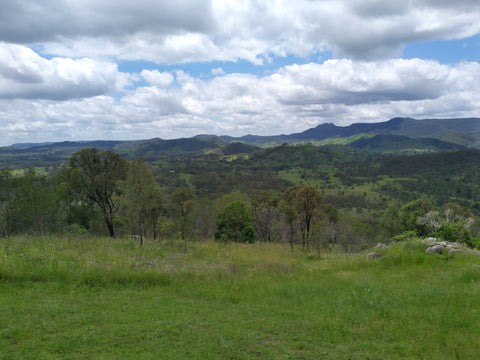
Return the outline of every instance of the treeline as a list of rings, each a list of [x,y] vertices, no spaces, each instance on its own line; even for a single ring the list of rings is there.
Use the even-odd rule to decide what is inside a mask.
[[[253,170],[247,171],[242,170],[245,159],[239,158],[231,167],[229,174],[225,170],[228,164],[212,167],[210,172],[201,172],[202,165],[215,164],[216,158],[172,160],[165,166],[173,168],[161,176],[154,176],[159,167],[152,168],[140,159],[128,161],[113,151],[91,148],[78,151],[71,156],[67,165],[60,167],[53,176],[41,175],[30,169],[17,176],[7,168],[0,169],[0,236],[6,237],[21,234],[47,235],[53,233],[83,235],[131,236],[142,244],[145,239],[181,239],[187,248],[189,241],[213,238],[219,241],[260,242],[279,242],[292,247],[296,245],[321,251],[325,249],[335,248],[346,252],[357,251],[379,242],[385,242],[414,234],[421,236],[435,235],[450,240],[458,240],[475,247],[477,241],[472,226],[476,217],[469,208],[450,201],[439,205],[426,200],[407,201],[403,203],[387,201],[369,209],[371,202],[366,195],[339,194],[324,193],[321,187],[304,184],[293,185],[281,180],[275,173],[286,155],[291,163],[298,162],[306,166],[311,155],[321,164],[337,164],[342,175],[347,172],[344,167],[359,157],[353,154],[340,154],[318,151],[309,145],[305,150],[281,148],[276,150],[267,150],[253,156]],[[178,170],[192,174],[188,179],[178,178]],[[212,188],[212,184],[224,184],[219,189]],[[269,159],[273,161],[273,168],[266,167]],[[271,187],[266,186],[270,177]]]

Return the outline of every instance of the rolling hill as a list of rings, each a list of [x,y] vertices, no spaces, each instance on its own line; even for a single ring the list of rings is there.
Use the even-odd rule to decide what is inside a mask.
[[[394,118],[386,122],[370,123],[358,123],[343,127],[329,123],[321,124],[314,128],[309,129],[303,132],[288,135],[268,136],[259,136],[249,135],[241,137],[221,137],[227,141],[240,141],[260,146],[267,144],[274,144],[321,141],[326,139],[337,138],[346,138],[362,134],[373,135],[397,135],[412,138],[431,138],[453,143],[467,147],[480,148],[480,118],[442,119],[431,119],[417,120],[409,118]]]
[[[146,160],[180,156],[199,156],[207,154],[222,155],[248,154],[256,151],[261,147],[266,147],[289,143],[310,143],[319,146],[346,148],[350,150],[383,154],[411,154],[431,152],[460,150],[468,148],[480,148],[480,118],[456,119],[434,119],[416,120],[409,118],[395,118],[385,122],[373,123],[358,123],[343,127],[332,124],[323,124],[300,133],[274,136],[262,136],[248,135],[241,137],[206,135],[199,135],[194,137],[168,140],[157,138],[133,141],[69,141],[53,143],[41,143],[15,144],[9,147],[0,148],[0,166],[24,167],[31,166],[52,166],[65,163],[72,153],[83,148],[94,147],[104,150],[114,150],[129,160],[140,156]]]

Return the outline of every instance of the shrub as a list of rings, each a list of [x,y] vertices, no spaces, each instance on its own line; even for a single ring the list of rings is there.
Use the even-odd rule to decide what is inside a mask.
[[[442,224],[437,231],[437,232],[432,235],[447,241],[452,241],[461,242],[467,244],[472,241],[472,236],[469,230],[465,225],[461,224],[447,223]]]
[[[253,243],[255,240],[255,231],[252,220],[244,203],[240,201],[234,201],[225,207],[223,211],[218,214],[216,226],[215,240],[219,241],[228,242],[228,241]]]
[[[472,248],[480,250],[480,238],[472,238],[467,241],[465,241],[465,244]]]
[[[408,241],[412,240],[417,237],[417,231],[415,230],[411,230],[413,231],[406,231],[403,233],[392,238],[396,242],[401,242]]]

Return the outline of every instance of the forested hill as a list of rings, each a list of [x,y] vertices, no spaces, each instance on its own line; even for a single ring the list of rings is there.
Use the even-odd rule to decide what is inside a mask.
[[[260,147],[272,147],[286,143],[311,143],[315,145],[339,149],[384,154],[417,154],[444,151],[452,151],[473,148],[480,149],[480,118],[460,119],[438,119],[416,120],[408,118],[395,118],[385,122],[375,123],[359,123],[344,127],[328,124],[323,124],[298,134],[271,136],[258,136],[250,135],[236,138],[227,136],[201,135],[190,138],[166,140],[155,138],[147,140],[129,141],[89,141],[28,144],[15,144],[9,147],[0,148],[0,167],[7,166],[22,168],[33,166],[55,166],[66,162],[73,153],[81,149],[94,147],[103,150],[113,150],[129,160],[139,157],[148,160],[181,156],[229,155],[248,154],[258,151]]]
[[[228,141],[243,141],[248,143],[260,145],[267,144],[272,144],[318,141],[334,138],[346,138],[361,134],[378,135],[396,135],[405,136],[411,138],[432,138],[468,147],[480,148],[480,118],[438,119],[433,119],[417,120],[409,118],[394,118],[386,122],[370,123],[356,123],[345,127],[339,126],[329,123],[320,125],[302,132],[288,135],[268,136],[256,136],[250,135],[235,138],[229,137],[221,137]]]

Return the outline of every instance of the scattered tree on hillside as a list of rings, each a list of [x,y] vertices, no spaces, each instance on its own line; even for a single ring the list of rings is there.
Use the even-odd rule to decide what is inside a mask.
[[[257,233],[259,238],[267,241],[268,242],[272,242],[272,228],[275,220],[278,216],[278,195],[265,191],[261,191],[261,192],[253,196],[251,203],[253,208],[253,219]]]
[[[115,237],[114,218],[118,211],[119,207],[117,195],[120,193],[119,181],[124,180],[127,174],[128,165],[127,161],[118,154],[112,151],[102,151],[95,148],[83,149],[73,154],[69,161],[69,166],[66,170],[69,189],[78,200],[93,204],[101,211],[108,230],[111,237]]]
[[[393,205],[389,205],[382,214],[380,218],[380,223],[381,227],[385,230],[388,235],[390,239],[401,232],[401,227],[400,216],[398,207]]]
[[[424,224],[419,223],[418,219],[425,215],[429,212],[435,210],[433,204],[427,200],[419,199],[410,202],[401,207],[399,215],[401,224],[403,227],[404,231],[416,231],[418,235],[423,236],[427,236],[430,232],[429,228]]]
[[[286,189],[282,194],[281,200],[279,204],[280,211],[284,216],[284,221],[288,224],[290,232],[289,236],[291,249],[293,254],[293,250],[295,239],[294,235],[295,233],[295,225],[298,219],[296,206],[295,205],[295,201],[296,195],[300,187],[298,186],[294,186]]]
[[[129,165],[125,180],[121,184],[121,198],[122,210],[128,220],[133,235],[138,235],[140,240],[140,246],[143,246],[143,237],[146,230],[147,221],[151,219],[154,226],[155,226],[159,213],[160,212],[156,210],[161,208],[161,202],[162,198],[159,186],[155,181],[152,173],[143,160],[137,159],[132,161]],[[156,235],[155,227],[153,228],[154,238]]]
[[[294,203],[298,214],[302,232],[303,247],[307,247],[309,242],[311,228],[314,220],[315,216],[319,217],[323,203],[323,195],[314,186],[305,185],[300,188],[296,193]]]
[[[180,228],[181,233],[181,237],[184,242],[185,246],[185,251],[187,251],[187,232],[188,228],[191,223],[189,216],[193,209],[195,203],[194,201],[195,197],[192,189],[183,187],[180,187],[171,195],[170,200],[171,205],[173,209],[173,213],[175,217]]]
[[[11,172],[9,168],[2,168],[0,171],[0,235],[7,237],[10,235],[11,225],[10,227],[11,217],[11,203],[14,195],[13,188],[13,177]]]
[[[56,229],[63,222],[59,200],[52,183],[43,175],[36,174],[34,170],[29,168],[22,177],[16,178],[17,189],[15,196],[15,221],[17,228],[17,232],[31,232],[42,235],[45,235]]]

